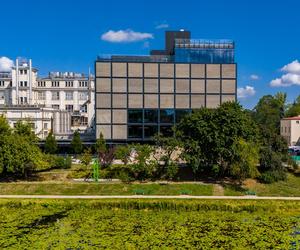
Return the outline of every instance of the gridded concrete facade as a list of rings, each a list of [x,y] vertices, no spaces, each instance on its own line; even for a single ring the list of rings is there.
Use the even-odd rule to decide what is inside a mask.
[[[160,132],[167,135],[171,134],[171,128],[179,119],[184,114],[204,106],[213,109],[225,101],[236,101],[236,64],[207,64],[185,63],[155,62],[118,62],[111,60],[98,60],[95,65],[96,79],[96,118],[97,138],[102,131],[104,138],[111,141],[146,140],[151,138],[155,133]]]

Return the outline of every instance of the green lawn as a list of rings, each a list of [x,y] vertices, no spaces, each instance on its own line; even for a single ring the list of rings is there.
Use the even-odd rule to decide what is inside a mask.
[[[295,175],[289,174],[288,173],[288,177],[286,181],[280,181],[275,183],[269,184],[262,184],[258,183],[255,185],[249,187],[249,188],[257,193],[257,195],[262,196],[289,196],[291,197],[296,196],[300,196],[300,177],[296,177]]]
[[[156,200],[86,200],[82,201],[70,200],[23,200],[9,199],[0,201],[0,249],[127,249],[255,249],[299,249],[300,235],[298,234],[300,223],[299,217],[300,207],[298,202],[280,201],[234,201]]]
[[[182,194],[197,195],[212,195],[212,185],[198,184],[159,184],[155,183],[147,184],[131,184],[115,183],[111,184],[91,183],[79,183],[61,182],[57,183],[45,182],[24,182],[20,183],[16,182],[17,183],[0,183],[0,194],[20,195],[23,194],[34,195],[32,194],[41,195],[131,195],[135,194],[156,195],[178,195]]]
[[[280,181],[275,183],[269,184],[264,184],[253,180],[249,182],[247,182],[242,186],[226,184],[223,185],[224,189],[224,196],[238,196],[247,194],[247,192],[254,193],[258,196],[277,196],[296,197],[300,197],[300,178],[292,174],[288,174],[287,181]]]

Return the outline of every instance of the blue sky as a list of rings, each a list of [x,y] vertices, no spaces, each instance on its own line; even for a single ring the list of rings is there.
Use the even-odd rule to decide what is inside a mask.
[[[244,98],[240,98],[240,102],[247,108],[252,108],[260,97],[266,94],[273,94],[279,91],[287,92],[289,101],[293,101],[299,93],[300,87],[300,65],[297,61],[281,70],[286,65],[300,58],[300,40],[299,17],[300,2],[295,0],[276,1],[262,0],[222,0],[207,1],[195,0],[184,1],[170,0],[163,1],[151,0],[104,1],[88,0],[81,1],[77,0],[34,0],[16,1],[2,1],[1,6],[1,24],[0,57],[4,56],[13,59],[18,56],[32,58],[34,66],[38,67],[43,75],[50,71],[72,71],[87,72],[89,66],[93,68],[93,62],[98,54],[148,54],[149,49],[158,49],[164,47],[164,34],[165,28],[157,29],[158,25],[167,26],[171,31],[182,28],[192,31],[192,38],[224,38],[233,39],[236,44],[236,53],[235,59],[238,64],[238,86]],[[125,35],[131,30],[137,32],[129,37],[143,40],[132,42],[114,43],[101,40],[101,36],[110,30],[115,31],[123,30]],[[281,80],[272,83],[278,87],[270,86],[271,81],[285,75]],[[259,79],[251,79],[251,75],[256,75]]]

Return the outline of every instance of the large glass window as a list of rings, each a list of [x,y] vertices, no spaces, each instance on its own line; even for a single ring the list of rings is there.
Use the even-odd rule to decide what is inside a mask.
[[[158,126],[156,125],[145,125],[144,128],[144,138],[150,139],[158,133]]]
[[[173,123],[174,121],[174,109],[163,109],[165,110],[160,110],[160,123]]]
[[[134,110],[128,110],[128,122],[131,123],[142,123],[143,119],[143,110],[141,109],[138,109]]]
[[[144,110],[144,123],[157,123],[158,121],[158,110],[156,109],[151,109],[149,110]]]
[[[160,133],[164,136],[169,137],[174,135],[172,128],[172,126],[168,126],[164,125],[162,126],[160,126]]]
[[[142,125],[129,125],[128,128],[128,138],[142,138],[143,130]]]
[[[176,123],[179,123],[183,117],[184,117],[191,112],[189,111],[191,110],[187,110],[186,109],[182,110],[176,110]]]

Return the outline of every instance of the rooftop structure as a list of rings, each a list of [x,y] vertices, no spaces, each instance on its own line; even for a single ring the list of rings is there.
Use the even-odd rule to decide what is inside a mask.
[[[165,35],[165,50],[152,50],[149,55],[144,56],[138,55],[127,56],[117,55],[102,55],[98,56],[98,60],[104,61],[125,62],[165,62],[188,63],[202,63],[206,64],[223,63],[234,63],[234,51],[235,45],[232,40],[224,39],[190,39],[190,31],[167,31]]]

